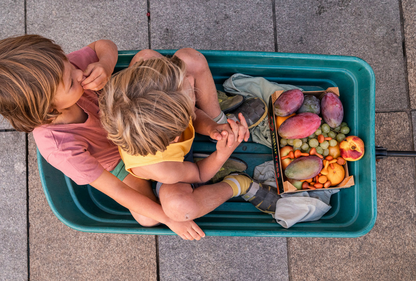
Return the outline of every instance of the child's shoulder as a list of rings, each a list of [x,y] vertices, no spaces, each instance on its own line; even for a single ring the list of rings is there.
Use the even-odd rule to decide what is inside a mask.
[[[96,53],[94,50],[87,46],[84,47],[76,51],[72,52],[67,55],[69,62],[70,62],[78,68],[82,70],[85,70],[89,64],[96,62],[98,62],[98,58]]]

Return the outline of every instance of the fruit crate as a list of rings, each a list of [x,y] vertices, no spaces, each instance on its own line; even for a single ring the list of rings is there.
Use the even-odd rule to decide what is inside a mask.
[[[360,161],[348,163],[350,174],[354,175],[355,185],[332,196],[331,201],[332,209],[318,221],[299,223],[288,229],[282,227],[269,215],[258,211],[253,205],[238,198],[229,200],[212,212],[196,220],[197,224],[203,229],[207,236],[257,236],[280,237],[358,237],[364,235],[372,229],[376,219],[376,189],[374,129],[375,123],[375,78],[371,67],[363,60],[355,57],[303,54],[229,51],[201,51],[207,59],[218,89],[222,89],[223,82],[236,72],[254,76],[263,77],[270,81],[298,86],[307,91],[317,91],[338,86],[345,111],[344,120],[348,123],[351,129],[350,135],[359,136],[365,143],[366,154]],[[175,235],[172,231],[163,225],[150,228],[139,226],[127,210],[105,195],[90,186],[78,186],[71,180],[47,163],[38,152],[38,163],[41,180],[47,200],[53,212],[63,223],[76,230],[88,232],[163,235]],[[245,161],[248,165],[247,173],[252,175],[255,166],[273,159],[272,152],[268,147],[252,142],[240,144],[233,155]],[[215,150],[215,145],[207,137],[197,136],[194,148],[195,152],[207,153]],[[127,67],[131,59],[137,51],[120,51],[115,72]],[[165,55],[172,55],[176,50],[158,50]]]
[[[279,194],[288,193],[296,193],[300,192],[311,191],[311,189],[298,189],[290,183],[284,174],[285,169],[283,163],[284,161],[281,160],[282,152],[285,148],[292,147],[292,151],[294,146],[287,146],[281,149],[280,144],[281,138],[278,133],[278,129],[279,127],[275,110],[275,102],[284,91],[275,91],[270,97],[268,108],[269,125],[271,129],[270,131],[271,135],[272,149],[276,180],[276,186],[277,184]],[[348,165],[346,162],[342,167],[345,172],[343,179],[340,183],[335,186],[326,187],[327,190],[336,189],[347,188],[354,185],[354,178],[351,174],[349,176]],[[302,91],[302,95],[307,96],[314,96],[320,101],[326,92],[330,92],[339,97],[339,89],[336,87],[332,87],[322,91]],[[322,121],[320,116],[320,122]],[[294,125],[289,127],[295,127]]]

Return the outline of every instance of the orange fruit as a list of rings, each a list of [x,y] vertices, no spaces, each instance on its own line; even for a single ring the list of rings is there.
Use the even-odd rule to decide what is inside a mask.
[[[331,182],[331,186],[335,186],[342,182],[345,176],[345,172],[344,168],[340,165],[336,163],[332,163],[334,164],[328,166],[328,174],[326,175],[327,179]]]
[[[329,151],[329,155],[336,159],[337,158],[341,156],[341,150],[340,152],[339,142],[336,146],[332,147],[328,147]]]
[[[293,116],[297,114],[294,113],[290,115],[285,117],[277,116],[276,117],[276,126],[278,130],[280,126],[286,119]]]

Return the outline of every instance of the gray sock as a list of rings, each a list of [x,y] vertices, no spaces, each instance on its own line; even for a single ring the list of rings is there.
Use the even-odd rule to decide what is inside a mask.
[[[224,112],[221,111],[221,112],[218,116],[213,119],[217,124],[226,124],[227,122],[227,117]]]

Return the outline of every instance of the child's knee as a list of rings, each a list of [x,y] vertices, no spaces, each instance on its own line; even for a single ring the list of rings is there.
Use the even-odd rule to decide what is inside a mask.
[[[150,58],[158,57],[162,57],[163,56],[159,53],[153,50],[149,49],[144,49],[140,51],[131,59],[130,66],[137,62],[141,60],[146,60]]]
[[[188,71],[191,75],[201,73],[209,69],[207,61],[204,55],[198,51],[194,49],[190,48],[184,48],[179,50],[174,54],[178,57],[183,61],[185,62],[187,69],[187,73]]]
[[[166,215],[171,219],[175,221],[188,221],[197,218],[198,210],[198,205],[196,204],[191,196],[185,196],[180,196],[172,197],[165,201],[162,207]]]

